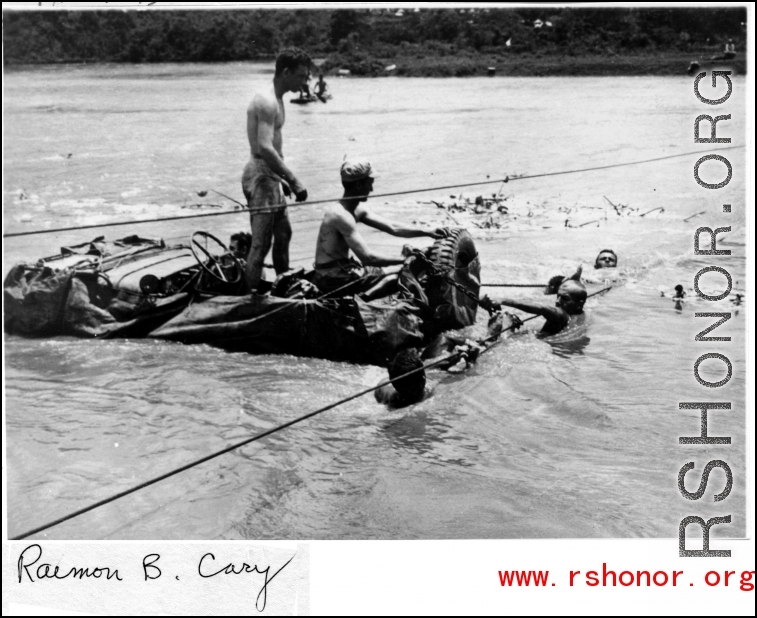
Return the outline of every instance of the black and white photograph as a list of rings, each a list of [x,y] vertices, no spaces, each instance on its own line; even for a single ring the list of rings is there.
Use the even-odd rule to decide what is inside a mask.
[[[12,577],[41,579],[38,564],[23,571],[22,549],[57,541],[411,541],[664,539],[672,557],[710,557],[754,530],[753,428],[753,315],[750,274],[754,275],[753,161],[752,9],[745,4],[326,4],[3,3],[4,544],[13,540]],[[492,586],[520,585],[520,572],[494,571]],[[730,586],[751,592],[753,572],[736,569]],[[722,614],[740,615],[744,606],[744,594]],[[660,583],[651,563],[646,587],[671,587]],[[594,585],[583,571],[569,586]],[[632,586],[646,586],[634,569]]]

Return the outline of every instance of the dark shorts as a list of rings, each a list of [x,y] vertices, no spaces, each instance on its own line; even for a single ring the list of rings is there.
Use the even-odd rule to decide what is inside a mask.
[[[252,235],[252,241],[253,245],[260,245],[262,238],[271,238],[277,226],[285,225],[289,225],[288,213],[286,207],[282,210],[278,210],[274,212],[250,213],[250,220]]]
[[[386,273],[380,267],[364,266],[353,260],[345,260],[344,262],[327,268],[318,268],[317,264],[314,282],[321,292],[325,293],[339,290],[338,296],[345,296],[357,294],[367,291],[378,283],[386,278]]]

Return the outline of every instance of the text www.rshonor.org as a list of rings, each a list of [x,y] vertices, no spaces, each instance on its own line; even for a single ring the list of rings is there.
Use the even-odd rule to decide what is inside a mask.
[[[569,571],[569,586],[584,584],[591,587],[599,586],[608,587],[617,586],[662,587],[669,586],[696,585],[691,581],[687,581],[683,571],[654,571],[642,570],[632,571],[626,570],[618,572],[607,568],[607,564],[603,563],[601,571]],[[742,591],[751,593],[754,589],[753,579],[755,571],[745,571],[739,572],[724,570],[720,571],[712,570],[703,575],[703,583],[710,587],[737,587]],[[556,583],[549,581],[550,571],[517,571],[498,571],[500,584],[504,587],[556,586]]]

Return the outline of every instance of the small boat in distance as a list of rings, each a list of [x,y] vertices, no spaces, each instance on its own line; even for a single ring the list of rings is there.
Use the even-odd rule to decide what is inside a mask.
[[[324,103],[332,98],[332,94],[326,93],[319,97],[318,95],[312,94],[308,96],[300,96],[289,101],[290,103],[303,105],[319,101],[324,102]]]

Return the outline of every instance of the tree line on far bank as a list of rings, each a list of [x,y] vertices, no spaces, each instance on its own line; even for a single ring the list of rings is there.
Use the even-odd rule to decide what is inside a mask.
[[[104,11],[3,11],[4,64],[74,62],[212,62],[269,59],[286,46],[299,46],[314,56],[328,57],[326,68],[343,64],[352,65],[356,74],[376,74],[392,58],[416,59],[482,55],[513,56],[615,56],[673,52],[697,53],[718,49],[731,37],[741,51],[746,43],[746,8],[567,8],[533,8],[521,9],[454,9],[286,10],[164,11],[160,10]]]

